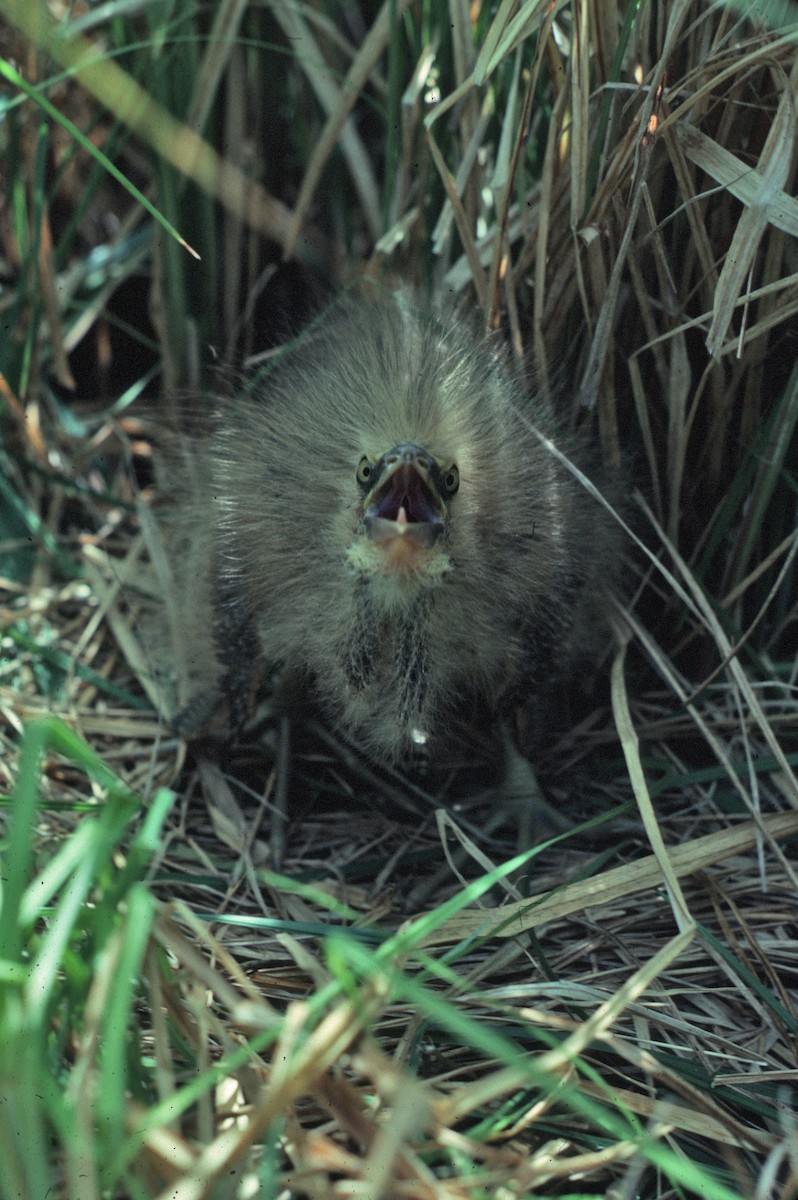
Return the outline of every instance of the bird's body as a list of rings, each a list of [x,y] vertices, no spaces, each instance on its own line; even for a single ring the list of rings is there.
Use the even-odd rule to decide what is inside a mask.
[[[268,372],[222,409],[205,458],[208,476],[199,524],[211,523],[218,599],[217,643],[223,671],[221,687],[235,707],[254,657],[302,682],[320,703],[333,726],[377,759],[403,760],[419,742],[441,743],[469,711],[497,714],[556,674],[575,627],[596,615],[605,518],[592,498],[544,446],[531,426],[551,437],[554,425],[546,405],[527,401],[499,353],[472,336],[472,327],[419,312],[406,297],[371,297],[342,301],[276,360]]]

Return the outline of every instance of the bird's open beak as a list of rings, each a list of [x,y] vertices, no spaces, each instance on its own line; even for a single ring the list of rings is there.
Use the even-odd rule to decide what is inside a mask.
[[[434,460],[419,446],[403,443],[383,456],[377,484],[367,499],[364,518],[367,535],[376,543],[387,544],[397,539],[408,540],[416,548],[431,547],[443,530],[445,511],[443,498],[436,484]]]

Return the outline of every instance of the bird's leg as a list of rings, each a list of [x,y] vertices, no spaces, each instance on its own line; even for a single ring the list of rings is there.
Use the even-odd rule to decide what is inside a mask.
[[[505,721],[501,723],[501,741],[504,761],[501,794],[509,818],[513,820],[517,830],[517,844],[520,851],[528,848],[544,837],[566,832],[572,824],[544,798],[531,763],[518,749],[513,736]]]

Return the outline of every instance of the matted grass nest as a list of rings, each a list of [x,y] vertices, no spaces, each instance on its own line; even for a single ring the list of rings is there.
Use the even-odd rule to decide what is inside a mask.
[[[4,839],[0,1045],[0,1195],[5,1198],[393,1197],[791,1197],[798,1196],[796,784],[796,416],[798,18],[792,5],[449,3],[116,4],[71,8],[0,2],[4,186],[2,218],[2,779],[12,817]],[[516,858],[513,831],[490,823],[482,800],[452,779],[432,790],[362,759],[309,717],[293,728],[275,711],[226,758],[184,745],[164,721],[163,685],[146,647],[147,613],[163,602],[154,561],[152,439],[174,391],[202,387],[214,358],[240,365],[284,336],[277,314],[303,308],[313,278],[341,287],[361,273],[449,291],[473,304],[596,447],[623,484],[628,574],[615,615],[616,642],[535,764],[547,795],[577,828]]]

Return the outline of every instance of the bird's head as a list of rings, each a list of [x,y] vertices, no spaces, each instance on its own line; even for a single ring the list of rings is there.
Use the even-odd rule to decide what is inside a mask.
[[[358,534],[348,553],[349,564],[362,575],[379,575],[401,581],[435,583],[450,569],[449,557],[443,544],[453,498],[459,488],[459,471],[454,462],[441,463],[423,447],[410,442],[402,442],[377,457],[362,455],[356,469],[356,481],[361,493],[360,505],[361,521]]]

